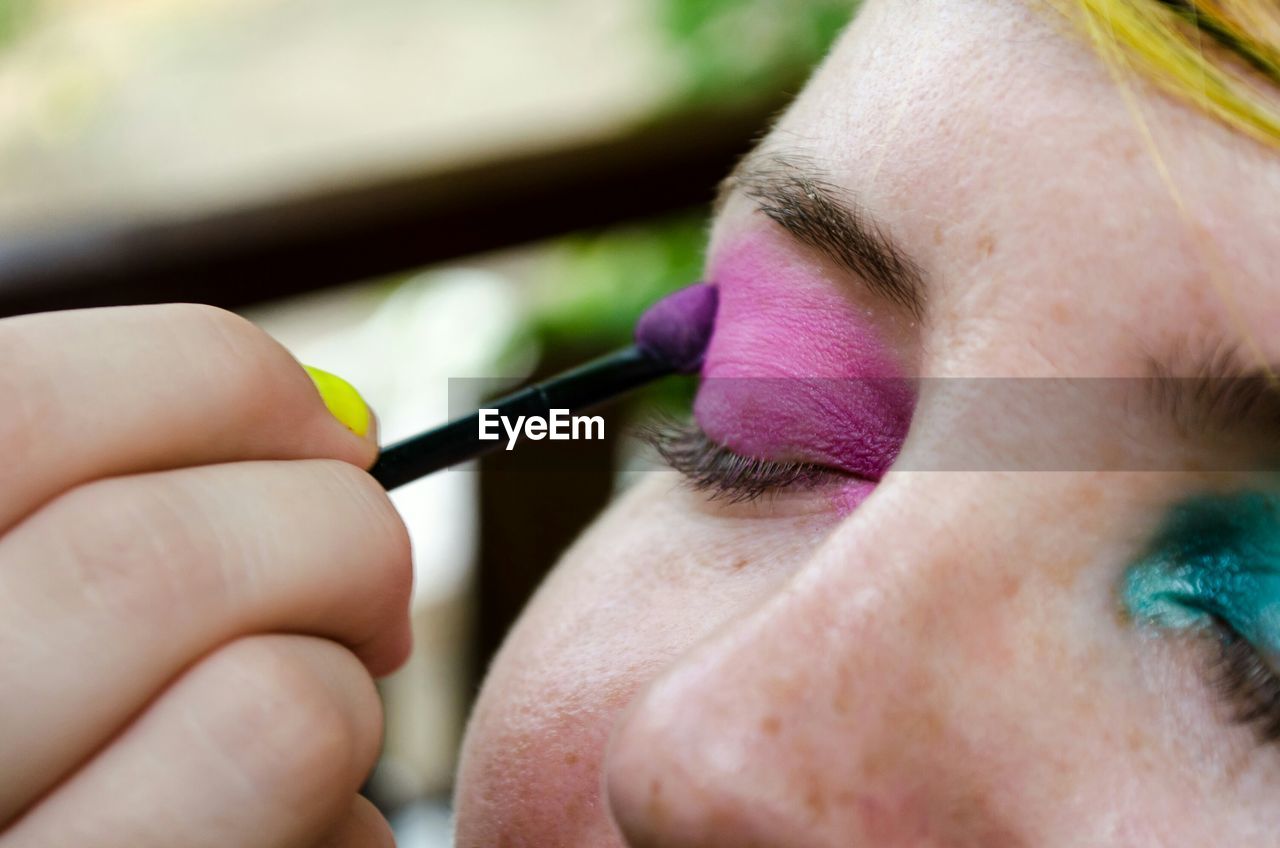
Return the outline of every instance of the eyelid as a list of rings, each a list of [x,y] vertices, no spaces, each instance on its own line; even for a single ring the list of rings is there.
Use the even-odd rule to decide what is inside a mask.
[[[1130,566],[1124,577],[1124,603],[1136,621],[1175,631],[1198,633],[1216,642],[1217,655],[1206,662],[1208,681],[1232,711],[1233,722],[1252,726],[1262,742],[1280,742],[1280,672],[1273,622],[1274,599],[1280,587],[1280,571],[1275,563],[1280,550],[1280,493],[1265,488],[1196,493],[1173,505],[1143,557]]]
[[[813,463],[769,460],[741,455],[714,441],[694,423],[664,419],[642,430],[642,438],[655,449],[667,464],[685,476],[695,490],[709,492],[712,500],[720,499],[730,504],[754,501],[767,494],[787,489],[809,490],[849,476],[843,472]]]

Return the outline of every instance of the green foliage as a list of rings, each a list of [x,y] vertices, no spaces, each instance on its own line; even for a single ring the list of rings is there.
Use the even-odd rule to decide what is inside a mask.
[[[542,348],[567,349],[588,355],[624,346],[630,342],[635,323],[644,310],[666,294],[696,282],[701,274],[706,240],[706,220],[703,214],[687,214],[592,234],[582,234],[562,239],[553,247],[535,279],[533,316],[524,338],[516,341],[516,347],[532,339]],[[633,402],[663,408],[677,414],[688,409],[694,386],[692,379],[666,379],[642,391]]]
[[[700,215],[687,215],[590,234],[580,234],[561,240],[551,251],[536,279],[532,331],[540,342],[547,344],[568,344],[607,348],[627,343],[636,319],[650,304],[667,293],[695,282],[701,270],[706,234],[706,219]]]
[[[695,100],[756,93],[761,85],[784,86],[795,84],[824,54],[857,7],[857,0],[660,0],[655,4],[660,26],[684,64],[687,78],[686,96]]]
[[[5,46],[18,34],[26,23],[33,17],[38,5],[38,0],[0,0],[0,47]]]

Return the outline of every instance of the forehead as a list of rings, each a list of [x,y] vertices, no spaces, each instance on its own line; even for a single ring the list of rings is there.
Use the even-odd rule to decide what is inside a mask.
[[[1017,345],[1028,332],[1053,339],[1055,366],[1093,373],[1123,373],[1146,352],[1246,335],[1261,339],[1267,355],[1280,359],[1280,344],[1266,341],[1280,325],[1280,308],[1268,267],[1280,244],[1280,226],[1269,211],[1280,185],[1277,153],[1227,130],[1213,119],[1131,77],[1120,83],[1089,45],[1049,10],[1015,0],[867,0],[858,18],[765,144],[808,154],[862,201],[929,273],[933,323],[938,332],[972,339],[977,328],[990,345]]]

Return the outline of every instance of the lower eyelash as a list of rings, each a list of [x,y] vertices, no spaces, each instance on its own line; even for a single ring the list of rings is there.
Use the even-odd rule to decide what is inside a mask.
[[[1213,668],[1214,683],[1220,693],[1234,709],[1233,719],[1240,724],[1253,726],[1261,742],[1267,743],[1280,741],[1280,679],[1257,650],[1223,621],[1215,619],[1214,624],[1219,636],[1219,654]]]
[[[813,488],[838,476],[837,472],[810,463],[773,461],[743,456],[713,441],[696,424],[673,421],[663,421],[642,430],[641,437],[655,449],[667,464],[684,475],[695,490],[710,492],[711,499],[722,499],[731,504],[752,501],[772,492],[788,488]]]

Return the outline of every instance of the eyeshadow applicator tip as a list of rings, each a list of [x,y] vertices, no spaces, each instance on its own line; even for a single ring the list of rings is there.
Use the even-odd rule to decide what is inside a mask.
[[[670,294],[651,306],[637,322],[634,335],[635,344],[648,356],[669,365],[678,373],[696,373],[701,367],[714,325],[718,304],[718,293],[714,284],[698,283]]]

